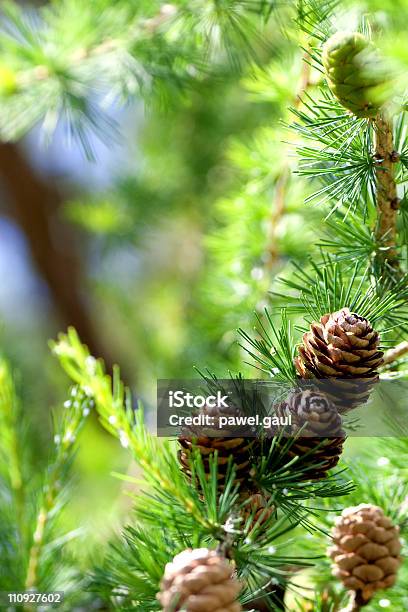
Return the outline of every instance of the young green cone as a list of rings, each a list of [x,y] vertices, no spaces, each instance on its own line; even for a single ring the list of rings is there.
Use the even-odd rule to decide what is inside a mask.
[[[323,48],[322,59],[328,84],[331,90],[343,106],[349,110],[358,117],[373,118],[377,115],[380,109],[389,98],[390,94],[390,83],[389,74],[382,59],[374,45],[361,34],[357,32],[337,32],[324,43]]]

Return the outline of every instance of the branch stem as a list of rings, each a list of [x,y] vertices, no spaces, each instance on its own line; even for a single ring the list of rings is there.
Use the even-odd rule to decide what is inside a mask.
[[[352,591],[350,594],[350,599],[348,604],[346,608],[343,609],[339,612],[360,612],[361,609],[369,603],[369,600],[363,599],[361,591],[357,591]]]
[[[375,155],[377,162],[376,170],[377,186],[376,200],[378,215],[375,233],[378,241],[382,247],[381,251],[377,254],[385,263],[395,269],[399,268],[397,249],[397,218],[399,203],[395,178],[395,163],[398,159],[398,155],[394,149],[392,120],[388,119],[384,114],[379,113],[375,120]]]
[[[26,582],[25,586],[27,590],[36,586],[38,575],[38,568],[44,540],[44,534],[48,516],[48,512],[43,505],[38,514],[36,527],[33,538],[33,544],[30,551],[29,558]]]
[[[393,348],[388,350],[385,354],[383,361],[384,365],[390,364],[394,362],[407,353],[408,353],[408,341],[403,341]]]
[[[46,530],[49,520],[51,512],[55,504],[59,488],[58,480],[59,476],[59,469],[60,465],[57,461],[51,469],[43,490],[43,498],[39,507],[31,547],[29,553],[25,587],[26,590],[37,587],[39,577],[38,572],[40,565],[41,557],[45,542]],[[26,609],[31,610],[30,606]]]

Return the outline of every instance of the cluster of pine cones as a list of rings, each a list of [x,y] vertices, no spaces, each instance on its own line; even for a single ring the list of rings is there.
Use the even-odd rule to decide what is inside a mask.
[[[281,417],[290,416],[291,424],[283,433],[291,438],[291,444],[280,444],[286,449],[280,461],[287,465],[294,457],[298,458],[297,464],[302,468],[302,478],[309,480],[325,478],[329,470],[336,466],[341,455],[345,435],[342,426],[341,414],[359,406],[367,401],[372,388],[378,380],[377,368],[381,365],[383,354],[379,349],[379,336],[367,320],[344,308],[337,312],[323,316],[319,323],[313,323],[303,339],[295,365],[301,380],[313,380],[313,387],[306,388],[300,380],[300,386],[291,392],[286,399],[275,408],[275,415]],[[191,478],[190,466],[193,447],[200,453],[205,470],[208,474],[210,458],[217,452],[219,488],[223,489],[231,455],[235,467],[236,479],[240,486],[240,493],[246,497],[259,494],[254,478],[253,466],[261,453],[265,455],[274,440],[275,447],[279,431],[272,428],[267,432],[261,445],[256,437],[240,432],[236,437],[232,431],[221,437],[216,423],[213,431],[193,428],[184,432],[179,438],[180,447],[179,458],[183,471]],[[225,409],[204,407],[201,412],[212,415],[216,419],[223,415]]]
[[[297,456],[296,463],[302,466],[301,477],[307,480],[323,479],[339,461],[345,436],[342,426],[341,414],[366,402],[373,386],[378,380],[377,368],[381,365],[383,355],[379,348],[379,336],[366,319],[344,308],[337,312],[323,316],[319,322],[313,323],[303,338],[295,364],[300,379],[313,381],[311,387],[297,387],[277,407],[275,413],[279,417],[291,416],[291,426],[284,431],[291,443],[276,441],[279,432],[272,428],[267,432],[261,444],[252,432],[225,435],[220,437],[216,419],[225,414],[225,409],[205,407],[200,411],[215,418],[214,430],[195,428],[183,431],[179,438],[179,459],[181,468],[191,481],[191,464],[193,449],[201,455],[205,472],[209,475],[211,458],[217,457],[219,491],[224,490],[229,464],[233,462],[241,501],[246,500],[242,516],[243,523],[247,525],[250,516],[254,525],[270,519],[274,512],[263,492],[257,487],[255,466],[258,458],[268,452],[272,442],[283,450],[282,461],[287,464]],[[399,562],[398,533],[378,507],[362,506],[345,511],[337,523],[333,536],[334,545],[330,552],[336,573],[348,588],[358,590],[368,600],[376,590],[392,585]],[[229,563],[214,550],[198,549],[181,552],[167,565],[158,598],[165,610],[185,610],[189,612],[238,611],[242,609],[237,600],[240,586]],[[349,535],[360,544],[353,549]],[[241,414],[239,410],[228,408],[229,413]]]
[[[272,444],[281,451],[284,465],[296,458],[292,465],[302,465],[301,478],[308,480],[323,479],[339,461],[345,435],[342,429],[342,414],[366,403],[378,378],[378,368],[383,364],[383,354],[379,349],[379,335],[365,318],[344,308],[313,323],[303,337],[295,364],[299,379],[311,381],[313,386],[306,388],[301,385],[276,407],[276,416],[290,416],[291,424],[286,433],[292,444],[282,443],[276,438],[280,433],[271,427],[261,445],[256,437],[242,433],[219,437],[215,432],[190,429],[179,437],[179,462],[187,478],[192,479],[191,462],[193,449],[200,453],[206,473],[210,472],[210,457],[217,457],[219,491],[224,490],[228,467],[233,462],[241,501],[247,501],[243,519],[247,525],[249,516],[258,523],[270,519],[274,512],[256,484],[256,460],[267,454]],[[370,601],[376,591],[393,586],[401,560],[399,530],[379,507],[367,504],[343,510],[332,532],[332,545],[328,552],[333,562],[333,572],[354,595],[358,610]],[[180,610],[188,612],[240,612],[242,608],[237,599],[241,587],[228,561],[215,550],[202,548],[181,552],[166,567],[158,598],[165,612]],[[322,59],[329,87],[343,106],[358,117],[373,119],[386,102],[390,87],[390,79],[376,49],[362,34],[339,32],[324,43]],[[203,409],[216,418],[222,415],[222,409]]]

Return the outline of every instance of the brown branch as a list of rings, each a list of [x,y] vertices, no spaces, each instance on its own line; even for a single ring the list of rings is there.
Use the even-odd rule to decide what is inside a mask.
[[[392,120],[380,113],[375,119],[375,133],[376,157],[378,164],[376,169],[377,185],[376,202],[378,214],[377,223],[375,231],[376,237],[382,248],[377,252],[376,256],[384,270],[392,268],[398,276],[402,276],[397,248],[397,225],[399,202],[395,177],[395,164],[399,158],[398,152],[394,149]],[[383,365],[391,364],[408,352],[408,342],[404,341],[385,353]]]
[[[386,365],[394,362],[404,355],[408,353],[408,341],[403,341],[395,347],[389,350],[385,353],[383,361],[384,365]]]
[[[376,172],[377,187],[376,200],[378,215],[377,223],[375,231],[376,237],[382,248],[377,255],[383,263],[397,270],[399,269],[399,263],[397,251],[397,218],[399,203],[395,178],[395,164],[398,160],[398,154],[394,149],[392,120],[380,113],[375,120],[375,157],[377,161]]]
[[[18,147],[12,144],[0,144],[0,179],[5,188],[9,203],[8,212],[20,226],[26,237],[34,263],[38,271],[48,285],[58,320],[58,328],[71,325],[75,327],[82,339],[90,348],[91,352],[104,358],[110,370],[113,361],[106,348],[100,341],[92,319],[92,315],[84,291],[83,267],[79,245],[79,237],[71,226],[65,222],[61,210],[65,198],[53,180],[45,180],[36,173]]]
[[[270,228],[268,242],[269,243],[267,251],[269,256],[268,261],[268,267],[274,264],[279,256],[279,251],[277,247],[277,232],[278,224],[285,211],[285,200],[287,188],[290,177],[290,170],[288,165],[285,165],[275,184],[275,195],[274,204],[275,204],[270,217]]]

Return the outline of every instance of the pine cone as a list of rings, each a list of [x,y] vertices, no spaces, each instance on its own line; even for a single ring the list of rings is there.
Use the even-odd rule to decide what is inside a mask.
[[[255,527],[260,526],[267,522],[269,518],[273,515],[275,508],[269,504],[267,499],[261,493],[257,493],[250,496],[241,513],[245,525],[249,518],[252,517],[252,521],[250,526],[248,532],[252,531]]]
[[[276,411],[276,415],[282,418],[290,416],[292,422],[290,426],[285,429],[285,435],[293,438],[291,445],[285,452],[284,460],[286,464],[294,457],[304,458],[301,465],[307,468],[306,461],[311,463],[310,469],[305,469],[304,478],[308,480],[325,478],[328,471],[336,466],[342,453],[345,434],[342,428],[342,420],[333,402],[325,395],[313,389],[306,389],[292,392],[284,403],[279,405]],[[287,441],[284,436],[280,444],[282,448],[286,449]]]
[[[323,47],[322,60],[328,84],[331,90],[343,106],[359,117],[374,118],[378,113],[381,106],[386,102],[390,95],[390,87],[389,74],[374,45],[361,34],[356,32],[337,32],[324,43]]]
[[[355,591],[360,601],[368,602],[378,590],[389,588],[395,583],[397,571],[401,563],[400,551],[399,526],[394,526],[391,520],[385,516],[382,509],[370,504],[360,504],[359,506],[347,508],[337,520],[332,532],[333,545],[328,552],[333,561],[332,570],[334,575],[339,578],[348,589]]]
[[[372,327],[368,320],[354,313],[346,307],[337,312],[325,315],[320,319],[320,323],[313,323],[309,332],[303,335],[303,343],[299,348],[299,357],[295,360],[296,369],[302,378],[327,379],[320,386],[333,400],[341,413],[364,404],[369,398],[372,388],[378,380],[377,368],[383,363],[383,353],[378,350],[379,340],[379,335]]]
[[[231,455],[236,474],[235,483],[240,483],[240,494],[248,490],[253,490],[253,485],[250,475],[253,450],[257,442],[254,431],[240,426],[222,430],[229,436],[219,437],[220,430],[218,426],[218,420],[220,416],[237,416],[241,414],[239,410],[233,407],[226,408],[212,407],[206,406],[197,413],[214,417],[214,425],[206,427],[197,426],[186,429],[182,432],[178,439],[181,448],[178,455],[182,469],[189,479],[191,476],[191,458],[194,447],[200,453],[206,474],[210,475],[210,458],[217,451],[218,480],[220,492],[224,488]]]
[[[157,597],[162,607],[164,612],[175,612],[181,610],[188,612],[239,612],[243,609],[237,600],[241,585],[233,576],[233,570],[225,558],[219,555],[216,551],[205,548],[193,549],[188,549],[175,556],[172,562],[166,565],[164,576],[161,583],[161,590]]]

